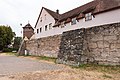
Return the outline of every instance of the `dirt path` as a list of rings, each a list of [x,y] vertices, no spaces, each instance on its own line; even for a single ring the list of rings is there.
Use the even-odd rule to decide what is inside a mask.
[[[51,63],[44,61],[37,61],[33,59],[26,58],[20,57],[10,56],[6,56],[2,55],[1,57],[0,55],[0,80],[120,80],[120,73],[115,74],[111,74],[95,71],[87,71],[83,69],[73,69],[69,67],[64,66]],[[13,74],[10,74],[11,73]]]
[[[46,71],[40,71],[25,73],[21,73],[13,75],[7,76],[0,78],[0,80],[120,80],[120,76],[119,76],[120,74],[118,75],[105,74],[100,72],[92,71],[79,70],[71,69],[63,69],[61,70]]]
[[[45,62],[36,60],[32,60],[27,58],[12,56],[8,56],[0,55],[0,75],[5,75],[17,73],[24,72],[40,71],[46,70],[50,71],[48,70],[58,70],[63,68],[63,67],[58,65]]]

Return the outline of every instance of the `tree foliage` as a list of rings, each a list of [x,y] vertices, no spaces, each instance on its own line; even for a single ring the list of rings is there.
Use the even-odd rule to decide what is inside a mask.
[[[14,36],[14,35],[10,26],[0,26],[0,50],[4,49],[2,48],[7,48],[8,46],[9,45],[10,45],[12,40]]]
[[[15,37],[13,47],[14,48],[18,50],[20,46],[22,39],[22,37]]]

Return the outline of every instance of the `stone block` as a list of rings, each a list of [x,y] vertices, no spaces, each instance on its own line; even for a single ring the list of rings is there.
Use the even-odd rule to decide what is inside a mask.
[[[116,48],[120,49],[120,43],[117,43],[116,46]]]
[[[109,27],[103,31],[104,35],[115,35],[119,34],[119,30],[118,32],[117,28],[113,27],[109,28]]]
[[[104,48],[109,48],[110,47],[110,43],[108,41],[104,41]]]
[[[120,49],[120,43],[111,43],[110,48],[113,49]]]
[[[103,52],[101,55],[101,57],[107,59],[108,55],[109,57],[109,52]]]
[[[111,43],[110,45],[110,49],[115,49],[116,48],[116,44],[115,43]]]
[[[113,36],[104,36],[104,40],[107,41],[112,41],[117,40],[117,36],[115,35],[111,35]]]
[[[94,42],[90,42],[89,44],[89,48],[97,48],[97,44]]]
[[[95,35],[90,35],[88,36],[91,41],[99,41],[103,40],[103,35],[99,34],[93,34]]]
[[[103,41],[99,41],[97,42],[98,48],[104,48],[104,42]]]

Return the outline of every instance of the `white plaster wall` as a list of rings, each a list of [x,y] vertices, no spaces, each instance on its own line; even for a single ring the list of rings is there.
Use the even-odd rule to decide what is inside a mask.
[[[76,25],[71,25],[71,23],[66,24],[66,26],[64,30],[65,31],[77,29],[82,28],[86,28],[100,25],[107,24],[115,23],[120,22],[120,9],[116,9],[118,10],[115,10],[103,13],[95,15],[95,18],[91,18],[93,19],[89,21],[85,21],[85,18],[79,20],[79,23],[78,21]]]
[[[100,25],[114,23],[120,22],[120,9],[116,9],[118,10],[115,10],[103,13],[95,15],[95,19],[94,17],[93,19],[89,21],[85,21],[85,19],[84,18],[79,20],[80,21],[76,23],[78,24],[72,25],[70,24],[72,23],[65,24],[67,25],[63,28],[57,28],[44,32],[38,35],[40,36],[37,37],[45,37],[54,35],[61,34],[66,31],[78,29],[82,28],[86,28]],[[51,19],[49,19],[48,22],[44,23],[47,24],[45,23],[50,23]],[[54,21],[53,22],[54,24]]]
[[[44,9],[43,9],[39,20],[37,26],[36,24],[35,33],[35,37],[38,38],[45,36],[48,36],[49,35],[49,25],[51,22],[53,26],[55,23],[55,21],[53,17]],[[37,29],[39,29],[39,31],[42,26],[42,32],[40,34],[40,31],[37,35]],[[48,27],[47,31],[45,31],[45,25],[47,25]],[[42,16],[42,22],[40,22],[41,18]],[[45,16],[46,14],[46,18],[45,20]],[[53,32],[53,31],[52,30],[52,32]]]

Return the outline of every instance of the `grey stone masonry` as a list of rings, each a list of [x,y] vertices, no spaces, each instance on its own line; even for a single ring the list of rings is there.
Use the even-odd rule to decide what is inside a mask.
[[[108,24],[99,26],[95,26],[90,28],[86,28],[74,30],[66,32],[63,33],[62,36],[60,47],[60,52],[59,50],[58,58],[57,62],[71,65],[76,65],[90,63],[100,64],[109,65],[120,65],[120,23],[115,23],[111,24]]]
[[[86,29],[79,29],[75,30],[66,32],[63,33],[61,41],[60,49],[58,57],[58,61],[56,62],[67,64],[72,64],[70,65],[75,64],[79,64],[81,57],[83,57],[83,49],[84,35],[85,34],[84,31]]]
[[[59,48],[61,40],[61,35],[54,35],[56,36],[51,36],[37,39],[33,40],[28,40],[26,43],[26,48],[30,56],[31,55],[42,56],[53,57],[57,58],[58,52],[59,52]]]
[[[109,24],[97,26],[92,27],[88,28],[84,28],[75,30],[68,31],[63,33],[62,35],[58,35],[41,38],[33,40],[29,40],[24,43],[21,48],[21,54],[23,54],[25,49],[27,50],[30,55],[43,56],[54,57],[58,58],[57,61],[57,63],[61,63],[71,65],[78,66],[76,65],[91,63],[109,65],[120,65],[120,23],[112,23],[114,24]]]

